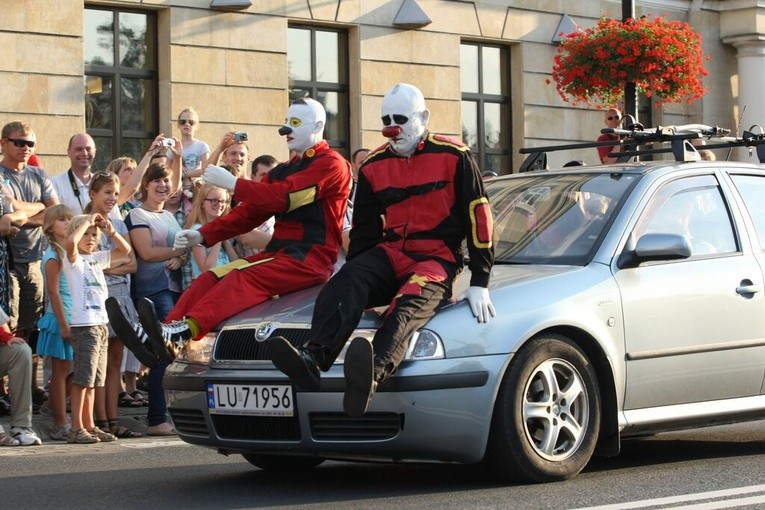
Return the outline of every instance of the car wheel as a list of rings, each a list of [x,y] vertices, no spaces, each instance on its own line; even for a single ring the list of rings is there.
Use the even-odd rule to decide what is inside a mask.
[[[325,459],[318,457],[292,456],[284,455],[257,454],[241,454],[250,464],[261,469],[269,471],[296,471],[309,470],[321,464]]]
[[[535,338],[518,351],[503,379],[496,403],[487,453],[487,460],[493,471],[505,480],[540,482],[560,481],[573,477],[582,470],[591,457],[596,445],[600,421],[600,393],[594,370],[584,353],[569,339],[556,334]]]

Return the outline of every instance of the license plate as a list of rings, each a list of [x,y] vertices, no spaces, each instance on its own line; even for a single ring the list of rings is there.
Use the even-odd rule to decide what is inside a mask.
[[[242,384],[232,385],[207,383],[207,394],[208,406],[210,414],[248,415],[269,416],[283,416],[290,417],[294,415],[293,392],[291,385],[246,385]]]

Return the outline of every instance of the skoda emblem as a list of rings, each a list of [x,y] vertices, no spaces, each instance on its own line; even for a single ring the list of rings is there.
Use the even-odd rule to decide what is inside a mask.
[[[272,323],[262,323],[257,329],[255,333],[255,337],[256,341],[261,342],[265,341],[268,338],[275,328]]]

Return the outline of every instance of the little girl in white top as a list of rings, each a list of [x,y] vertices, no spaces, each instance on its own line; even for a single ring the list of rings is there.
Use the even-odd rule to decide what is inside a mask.
[[[202,176],[203,169],[202,165],[210,154],[210,150],[208,144],[203,141],[196,138],[195,135],[199,125],[199,117],[196,111],[190,107],[186,107],[178,115],[177,122],[181,133],[182,155],[182,166],[184,173],[184,177],[189,177],[192,181]],[[170,161],[174,156],[171,150],[166,153]]]
[[[181,207],[187,215],[191,209],[191,200],[193,196],[193,185],[201,176],[203,172],[203,164],[210,155],[210,149],[207,143],[196,138],[196,131],[199,126],[199,115],[193,108],[187,107],[180,112],[177,119],[178,126],[181,133],[182,177],[183,194],[181,198],[182,202]],[[167,156],[169,163],[175,157],[172,150],[168,149]]]
[[[72,307],[70,329],[70,341],[74,348],[74,366],[71,393],[71,431],[68,439],[70,443],[85,444],[117,440],[114,435],[95,426],[93,419],[94,409],[94,387],[105,385],[108,345],[108,318],[105,307],[108,292],[103,269],[118,266],[129,261],[130,246],[115,229],[108,219],[99,214],[75,216],[69,223],[65,245],[66,256],[62,262],[71,294]],[[100,228],[114,241],[116,248],[110,251],[96,251],[101,237]]]

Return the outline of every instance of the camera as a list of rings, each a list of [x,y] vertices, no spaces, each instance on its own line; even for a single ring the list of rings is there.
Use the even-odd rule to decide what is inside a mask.
[[[174,140],[170,138],[165,138],[167,139],[163,139],[162,143],[164,147],[166,147],[170,148],[175,146],[175,142]]]
[[[247,141],[248,139],[248,133],[244,132],[238,132],[234,134],[233,139],[236,142],[240,142]]]

